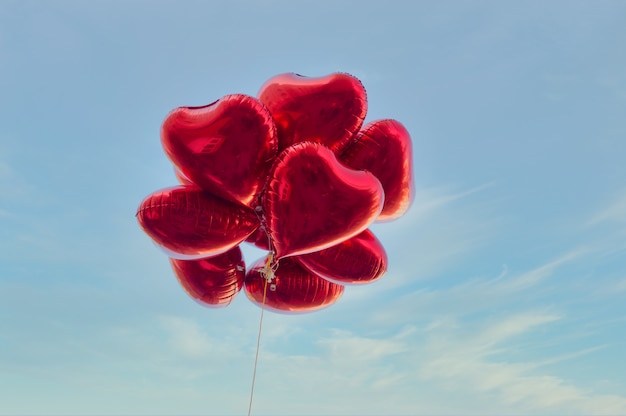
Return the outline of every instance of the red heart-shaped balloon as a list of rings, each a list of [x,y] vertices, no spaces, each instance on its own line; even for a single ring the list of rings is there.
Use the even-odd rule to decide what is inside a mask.
[[[344,241],[366,229],[378,216],[383,204],[384,194],[380,182],[369,172],[352,170],[341,164],[329,148],[315,143],[305,142],[289,147],[278,158],[273,166],[263,199],[266,226],[278,258],[322,250]]]
[[[248,237],[260,224],[255,212],[250,209],[221,199],[194,186],[179,186],[155,192],[142,201],[136,214],[139,224],[149,237],[171,257],[183,259],[194,259],[221,254],[236,246]]]
[[[383,246],[370,230],[366,230],[361,233],[339,244],[323,250],[294,257],[310,271],[326,279],[339,284],[361,284],[373,282],[383,276],[387,269],[387,257]]]
[[[212,307],[224,307],[229,305],[242,288],[245,276],[245,264],[242,257],[242,252],[238,246],[226,252],[213,257],[194,260],[184,260],[169,258],[172,268],[179,282],[188,295],[202,305]]]
[[[230,201],[250,206],[261,190],[271,164],[277,153],[277,139],[275,126],[270,114],[260,101],[250,96],[236,94],[228,95],[213,103],[202,107],[181,107],[171,112],[164,121],[161,133],[162,143],[165,151],[183,177],[198,185],[205,190]]]
[[[365,89],[358,79],[345,73],[336,73],[327,76],[319,77],[306,77],[295,74],[284,74],[273,77],[264,84],[258,95],[260,101],[264,103],[272,115],[278,129],[279,151],[296,143],[307,141],[321,143],[335,151],[342,147],[361,128],[367,112],[367,102]]]
[[[366,170],[374,174],[381,181],[385,194],[385,201],[383,209],[377,221],[393,220],[403,215],[408,209],[412,201],[414,192],[412,166],[412,147],[410,135],[404,126],[397,121],[386,119],[372,122],[365,126],[358,134],[340,153],[339,159],[347,166],[359,170]]]
[[[266,277],[262,272],[265,266],[266,260],[262,259],[256,262],[248,272],[245,279],[245,293],[250,300],[259,306],[263,305],[263,297],[265,291],[265,308],[276,312],[299,313],[316,311],[334,304],[343,294],[344,287],[324,279],[303,268],[298,262],[289,258],[285,258],[280,261],[274,277],[266,286]]]

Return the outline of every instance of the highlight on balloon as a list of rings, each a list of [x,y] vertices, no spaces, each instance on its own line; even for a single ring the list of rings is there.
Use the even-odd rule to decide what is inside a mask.
[[[341,72],[321,77],[307,77],[290,73],[274,76],[263,85],[256,97],[232,93],[205,106],[176,108],[163,120],[160,143],[174,166],[172,187],[153,192],[140,203],[136,216],[141,228],[169,257],[174,274],[187,294],[203,306],[226,307],[242,290],[252,302],[279,313],[300,313],[316,311],[337,303],[346,285],[370,284],[382,278],[389,263],[384,247],[369,228],[372,223],[395,220],[406,213],[413,200],[412,146],[410,134],[401,123],[392,119],[376,120],[366,123],[367,101],[365,88],[356,77]],[[251,244],[269,253],[247,270],[239,247],[242,243]]]

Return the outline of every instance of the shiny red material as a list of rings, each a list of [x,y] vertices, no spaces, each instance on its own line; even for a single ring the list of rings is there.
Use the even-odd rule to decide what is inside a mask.
[[[171,112],[164,121],[161,133],[162,144],[166,153],[183,176],[212,194],[233,202],[250,205],[261,190],[273,159],[277,153],[277,139],[275,125],[267,109],[255,98],[240,94],[228,95],[213,103],[202,107],[180,107]]]
[[[324,279],[310,272],[304,268],[296,261],[290,258],[280,260],[274,279],[267,284],[265,306],[268,309],[276,312],[297,313],[318,311],[333,304],[343,295],[344,287]],[[248,272],[245,279],[245,293],[252,302],[260,306],[263,302],[265,278],[261,272],[265,265],[265,259],[259,259]]]
[[[245,275],[245,264],[242,257],[242,252],[238,246],[226,252],[213,257],[191,260],[170,259],[171,266],[179,282],[189,296],[204,306],[213,307],[223,307],[228,306],[243,287]]]
[[[284,74],[273,77],[262,86],[257,98],[239,94],[228,95],[206,106],[177,108],[166,117],[161,128],[161,141],[166,154],[174,164],[175,176],[182,185],[153,193],[142,201],[136,215],[140,226],[156,244],[168,254],[175,274],[188,295],[205,306],[219,307],[228,305],[244,285],[248,297],[256,304],[262,304],[265,284],[265,261],[260,261],[246,274],[239,244],[244,240],[273,253],[277,269],[268,288],[266,303],[269,310],[292,313],[314,311],[332,304],[341,297],[345,284],[363,284],[378,280],[387,270],[387,258],[384,248],[367,227],[374,221],[392,220],[404,214],[412,203],[413,193],[411,141],[407,130],[395,120],[379,120],[362,127],[367,111],[366,91],[360,81],[351,75],[336,73],[315,78]]]
[[[382,277],[387,269],[387,256],[383,246],[370,230],[366,230],[361,233],[339,244],[324,250],[294,257],[308,270],[326,279],[339,284],[361,284],[370,283]]]
[[[412,165],[412,147],[410,135],[401,123],[394,120],[381,120],[372,122],[365,126],[340,154],[339,158],[346,166],[359,170],[366,170],[372,173],[381,181],[385,194],[385,201],[383,209],[377,221],[386,221],[396,219],[403,215],[408,209],[413,199],[414,191]]]
[[[174,169],[174,171],[176,178],[181,185],[186,185],[197,186],[179,170],[178,169]]]
[[[245,241],[251,243],[255,246],[263,250],[270,250],[269,245],[270,247],[268,236],[263,227],[260,227],[252,233]]]
[[[321,77],[307,77],[289,73],[273,77],[265,83],[258,94],[259,100],[265,104],[274,118],[278,131],[279,149],[282,150],[296,143],[307,141],[321,143],[335,151],[341,148],[361,127],[367,111],[366,91],[358,79],[348,74],[337,73]]]
[[[196,187],[188,186],[179,186],[155,192],[142,201],[136,214],[139,224],[149,237],[171,257],[183,259],[191,259],[212,256],[225,252],[245,240],[259,225],[258,219],[251,209],[222,200]]]
[[[335,245],[363,231],[378,217],[383,205],[384,194],[381,184],[371,173],[349,169],[339,162],[332,151],[321,145],[307,142],[295,145],[285,150],[279,157],[273,166],[263,199],[264,212],[267,217],[267,226],[278,258],[318,251]]]

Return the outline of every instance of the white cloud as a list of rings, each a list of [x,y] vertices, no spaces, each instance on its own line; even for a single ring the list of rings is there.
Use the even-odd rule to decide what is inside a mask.
[[[208,356],[213,350],[211,339],[207,335],[203,333],[199,326],[194,322],[180,318],[169,316],[161,317],[161,322],[164,327],[170,334],[170,342],[177,352],[187,357],[194,358]]]
[[[523,334],[535,327],[556,321],[561,318],[556,315],[547,315],[523,313],[511,316],[490,326],[477,337],[478,345],[488,347],[493,346],[514,336]]]
[[[588,225],[594,225],[602,223],[619,223],[623,224],[626,223],[626,191],[623,191],[615,197],[613,201],[593,215]]]
[[[335,330],[332,337],[324,338],[318,342],[327,352],[331,360],[335,361],[339,360],[343,360],[348,357],[357,362],[372,362],[407,351],[407,345],[396,337],[388,339],[379,339],[357,336],[345,331]]]
[[[481,412],[490,413],[518,413],[529,414],[533,413],[584,414],[621,414],[626,412],[626,397],[611,395],[598,395],[569,383],[565,379],[549,374],[541,373],[536,369],[547,362],[512,362],[501,358],[506,350],[506,342],[513,338],[532,332],[536,328],[555,323],[561,318],[555,315],[528,312],[505,317],[487,325],[474,335],[459,336],[453,328],[443,328],[438,330],[439,334],[430,338],[428,346],[423,350],[425,364],[419,368],[420,375],[428,380],[438,383],[453,391],[472,391],[486,398],[494,394],[497,400],[492,407],[487,406],[487,402],[483,402]],[[570,359],[597,351],[599,346],[558,358]],[[496,361],[493,356],[501,357]]]
[[[455,202],[473,195],[494,186],[495,182],[490,182],[460,192],[450,193],[446,188],[422,188],[416,190],[414,207],[410,208],[415,211],[416,218],[424,219],[431,215],[436,211],[441,209]]]
[[[479,279],[467,280],[461,279],[462,283],[446,288],[430,289],[423,287],[395,297],[391,308],[378,308],[375,315],[369,318],[378,324],[395,324],[411,322],[417,319],[439,319],[443,316],[452,316],[457,317],[478,312],[485,312],[504,305],[509,308],[523,306],[531,296],[537,296],[537,291],[530,290],[555,274],[559,267],[580,259],[588,252],[581,249],[574,250],[529,271],[512,276],[505,265],[500,275],[492,279]]]
[[[577,249],[561,256],[549,262],[527,272],[521,274],[510,279],[505,280],[503,275],[486,284],[495,286],[499,292],[511,293],[528,288],[537,284],[544,280],[553,274],[558,267],[566,263],[571,262],[585,255],[588,251],[584,249]]]
[[[561,267],[585,259],[591,251],[577,248],[528,271],[511,275],[506,266],[498,277],[491,279],[477,279],[448,288],[433,290],[418,290],[383,307],[372,308],[371,313],[360,316],[362,320],[368,322],[367,331],[382,331],[387,337],[366,336],[338,329],[317,344],[323,348],[315,355],[292,357],[272,357],[272,362],[296,360],[290,364],[307,386],[319,382],[331,391],[341,389],[349,398],[361,390],[363,411],[381,411],[367,405],[384,393],[388,402],[393,395],[407,389],[412,400],[405,398],[393,399],[396,412],[442,414],[621,414],[626,412],[626,396],[602,394],[576,380],[566,378],[552,365],[567,360],[576,366],[576,360],[604,349],[607,345],[595,345],[572,351],[576,344],[560,347],[571,352],[546,357],[547,346],[564,341],[560,335],[552,334],[552,330],[568,324],[567,315],[558,303],[528,310],[528,297],[546,289],[545,282],[559,272]],[[393,329],[423,321],[422,327],[389,334]],[[324,380],[324,372],[333,373],[332,380]],[[483,318],[473,319],[479,312]],[[456,397],[454,402],[444,397]],[[288,379],[297,375],[287,373]],[[350,377],[336,375],[350,373]]]
[[[608,346],[606,345],[600,345],[589,348],[571,353],[568,353],[534,362],[534,366],[539,367],[549,365],[564,361],[570,360],[593,353],[600,350],[604,349]]]
[[[360,300],[374,296],[380,297],[380,293],[436,277],[453,264],[452,259],[458,261],[484,247],[499,229],[502,221],[495,211],[493,201],[470,200],[470,197],[494,186],[489,183],[467,190],[455,192],[446,187],[417,189],[414,203],[406,216],[396,221],[379,224],[374,224],[371,228],[383,244],[389,257],[389,269],[387,275],[373,285],[358,287],[358,290],[350,290],[345,292],[343,303],[353,299]]]
[[[341,311],[299,316],[266,314],[262,340],[253,410],[257,414],[484,414],[618,414],[626,411],[626,399],[617,395],[598,394],[548,368],[558,360],[568,360],[576,366],[576,358],[599,350],[603,346],[595,346],[555,357],[530,354],[523,359],[515,358],[520,346],[536,346],[555,341],[549,331],[567,319],[567,315],[550,307],[504,313],[493,305],[514,304],[516,297],[548,279],[564,265],[579,259],[586,252],[579,250],[567,253],[527,272],[513,275],[506,269],[496,278],[479,280],[434,291],[415,293],[411,303],[395,302],[389,307],[386,321],[375,319],[382,309],[361,312],[362,331],[355,330],[354,317],[348,325],[337,324],[333,330],[328,329]],[[207,398],[217,403],[211,410],[223,414],[243,413],[247,405],[259,309],[250,306],[220,311],[201,309],[197,314],[161,316],[142,328],[128,328],[106,336],[106,348],[97,342],[98,347],[112,355],[101,355],[104,369],[79,365],[67,373],[74,378],[89,379],[100,388],[115,385],[121,401],[144,412],[153,412],[179,402],[181,415],[205,411]],[[139,404],[130,394],[154,395],[156,391],[161,395],[148,405]],[[134,383],[120,376],[129,372],[154,379]],[[477,311],[488,311],[490,316],[476,320],[469,318]],[[110,406],[109,413],[121,412],[121,406]],[[129,347],[136,340],[138,347],[131,354]]]
[[[596,393],[544,368],[549,364],[565,360],[575,361],[578,357],[598,352],[604,346],[597,346],[539,361],[533,353],[525,360],[514,360],[507,353],[518,349],[520,340],[535,347],[541,346],[552,327],[567,317],[540,311],[525,311],[471,324],[460,316],[455,319],[441,319],[422,329],[410,328],[401,331],[373,336],[342,330],[333,330],[316,343],[318,349],[296,355],[267,351],[261,353],[254,408],[260,413],[284,414],[303,413],[305,408],[309,414],[540,414],[623,414],[626,410],[626,397]],[[537,332],[547,335],[534,336]]]

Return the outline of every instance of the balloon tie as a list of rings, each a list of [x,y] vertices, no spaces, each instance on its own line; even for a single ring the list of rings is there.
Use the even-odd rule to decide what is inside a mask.
[[[272,281],[275,277],[275,273],[277,266],[277,262],[275,262],[275,253],[272,251],[270,251],[266,259],[264,267],[260,272],[265,279],[267,283],[272,283]]]
[[[277,266],[277,262],[274,261],[274,253],[272,250],[267,257],[264,268],[260,272],[264,278],[263,298],[261,306],[261,311],[257,341],[251,388],[248,415],[249,416],[251,415],[251,411],[253,399],[257,367],[262,329],[263,319],[266,301],[268,284],[275,278],[275,273]]]

